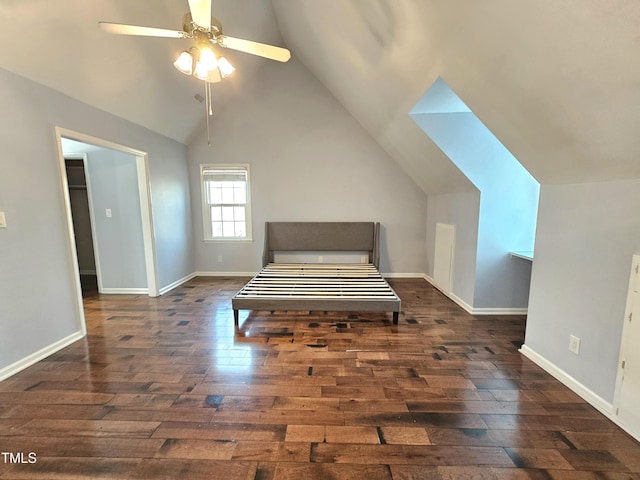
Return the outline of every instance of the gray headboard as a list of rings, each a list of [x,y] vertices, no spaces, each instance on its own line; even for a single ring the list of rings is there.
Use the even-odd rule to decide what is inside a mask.
[[[274,261],[274,252],[299,251],[365,251],[369,253],[369,262],[379,268],[379,238],[380,224],[376,222],[265,222],[265,243],[263,257],[263,266]]]

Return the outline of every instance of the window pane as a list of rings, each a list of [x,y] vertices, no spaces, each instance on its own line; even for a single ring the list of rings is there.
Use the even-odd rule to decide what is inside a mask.
[[[221,221],[222,219],[222,208],[217,206],[212,206],[211,209],[211,220],[215,222],[216,221]]]
[[[233,221],[234,219],[234,207],[228,207],[224,206],[226,207],[221,207],[222,211],[222,219],[224,222]]]
[[[227,204],[231,204],[234,203],[233,187],[229,184],[225,184],[222,189],[222,198],[221,203]]]
[[[244,222],[245,220],[245,207],[243,206],[236,206],[238,207],[234,207],[234,217],[235,221],[240,221]]]
[[[212,236],[215,237],[222,237],[223,232],[222,223],[223,222],[212,222]]]
[[[218,204],[222,202],[222,193],[221,189],[219,185],[216,185],[216,182],[211,182],[209,185],[209,203],[214,204]]]
[[[223,228],[223,235],[221,236],[228,237],[233,237],[235,236],[234,227],[234,223],[232,222],[223,222],[222,226]]]
[[[243,183],[237,182],[234,188],[234,203],[239,204],[245,204],[246,202],[246,185]]]
[[[244,222],[236,222],[235,225],[235,232],[237,237],[246,237],[246,227]]]

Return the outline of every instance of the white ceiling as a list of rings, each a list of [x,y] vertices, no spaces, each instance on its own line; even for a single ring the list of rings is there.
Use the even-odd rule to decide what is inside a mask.
[[[538,0],[531,2],[504,0],[213,0],[213,11],[229,35],[287,47],[320,80],[371,135],[427,192],[445,192],[468,189],[470,184],[409,118],[408,113],[439,75],[541,183],[598,181],[640,176],[640,3],[636,0]],[[1,0],[0,5],[0,66],[186,144],[202,127],[204,107],[192,97],[202,89],[202,83],[177,73],[170,63],[185,46],[185,40],[115,36],[104,33],[96,27],[99,20],[180,29],[188,0],[112,0],[99,2],[83,0]],[[215,99],[219,108],[242,91],[243,80],[254,74],[266,60],[225,49],[227,56],[238,68],[233,80],[215,86]]]

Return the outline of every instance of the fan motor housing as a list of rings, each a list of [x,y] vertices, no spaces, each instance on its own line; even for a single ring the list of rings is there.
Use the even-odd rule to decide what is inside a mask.
[[[211,27],[209,30],[205,30],[194,22],[190,13],[188,11],[183,17],[183,29],[185,33],[194,38],[198,36],[197,32],[202,32],[207,34],[210,38],[215,37],[222,34],[222,26],[219,20],[215,17],[211,16]]]

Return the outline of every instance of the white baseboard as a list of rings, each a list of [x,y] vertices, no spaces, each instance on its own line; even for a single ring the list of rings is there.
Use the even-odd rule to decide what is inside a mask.
[[[381,275],[385,278],[424,278],[424,274],[422,273],[382,273],[381,271]]]
[[[474,315],[526,315],[528,312],[528,308],[515,308],[507,307],[485,308],[475,308],[452,292],[450,293],[445,292],[437,286],[432,278],[426,274],[423,274],[422,277],[446,296],[456,303],[468,313]]]
[[[255,276],[259,272],[226,272],[204,271],[198,271],[193,274],[194,277],[199,276],[208,277],[206,276],[215,277],[251,277]],[[384,278],[425,278],[423,273],[381,273]]]
[[[615,422],[615,417],[613,414],[613,405],[605,400],[573,377],[545,358],[526,345],[521,346],[520,353],[558,380],[602,413]]]
[[[582,398],[606,417],[631,436],[640,442],[640,432],[631,431],[619,418],[615,413],[614,405],[605,400],[573,377],[545,358],[526,345],[521,346],[520,353],[558,380]]]
[[[102,288],[100,291],[101,294],[122,294],[139,295],[141,294],[148,295],[149,291],[148,288]]]
[[[203,271],[198,271],[193,274],[193,277],[199,276],[208,277],[251,277],[255,276],[259,272],[225,272]],[[420,273],[380,273],[385,278],[423,278],[424,274]]]
[[[213,277],[251,277],[255,276],[258,272],[227,272],[205,271],[199,271],[195,272],[194,276]]]
[[[473,314],[473,307],[467,303],[462,299],[453,293],[448,293],[438,287],[433,278],[426,274],[423,274],[422,278],[423,278],[444,295],[448,297],[462,308],[468,313]]]
[[[197,276],[195,272],[194,272],[164,287],[160,288],[159,293],[161,295],[162,295],[190,280]]]
[[[525,308],[474,308],[472,312],[473,315],[527,315],[529,309]]]
[[[474,313],[474,308],[465,301],[453,293],[448,294],[440,289],[441,292],[447,296],[461,307],[468,313],[473,315]]]
[[[0,381],[12,376],[30,366],[58,351],[76,341],[84,337],[81,331],[76,331],[76,332],[45,347],[12,364],[0,369]]]

